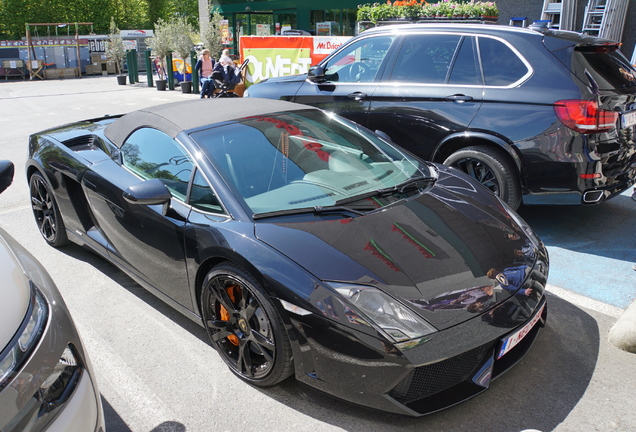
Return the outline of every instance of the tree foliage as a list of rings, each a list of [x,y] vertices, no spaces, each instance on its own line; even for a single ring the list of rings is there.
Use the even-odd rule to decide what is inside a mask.
[[[148,46],[154,56],[158,58],[161,66],[157,71],[160,79],[165,80],[165,73],[166,69],[165,58],[171,51],[171,34],[170,23],[159,18],[154,27],[154,36],[147,40]]]
[[[59,23],[92,22],[94,26],[84,26],[79,29],[79,34],[88,34],[91,30],[98,34],[108,34],[112,16],[119,28],[128,30],[151,29],[160,17],[165,20],[178,16],[186,17],[190,23],[198,27],[197,21],[198,13],[198,0],[48,0],[44,2],[40,0],[0,0],[0,39],[18,40],[26,35],[25,23]],[[35,35],[44,36],[64,35],[68,34],[74,36],[75,28],[59,29],[54,27],[46,28],[39,27],[33,31]]]
[[[218,59],[223,49],[222,40],[222,36],[221,21],[223,18],[217,10],[214,10],[210,18],[210,21],[205,29],[202,29],[200,33],[200,38],[205,47],[210,50],[211,57]]]
[[[114,19],[111,19],[109,35],[109,39],[106,45],[106,55],[108,59],[115,62],[117,69],[117,74],[122,74],[123,68],[123,63],[126,53],[125,44],[115,23]]]
[[[169,23],[170,44],[171,48],[183,61],[182,66],[183,70],[180,71],[185,77],[186,73],[186,67],[191,52],[193,48],[193,42],[192,37],[194,33],[194,29],[186,17],[180,16],[171,19]]]

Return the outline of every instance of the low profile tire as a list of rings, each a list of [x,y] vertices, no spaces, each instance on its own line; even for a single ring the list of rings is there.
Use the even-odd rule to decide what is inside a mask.
[[[293,372],[291,348],[290,342],[284,330],[282,320],[258,282],[240,266],[230,262],[217,265],[208,274],[205,279],[201,296],[201,307],[204,324],[212,343],[232,372],[243,380],[260,387],[272,386],[286,379]]]
[[[514,209],[518,208],[521,202],[521,191],[516,169],[511,163],[501,150],[486,146],[471,146],[460,150],[452,154],[444,161],[444,165],[451,166],[460,170],[476,180],[504,201]]]
[[[66,229],[61,215],[53,194],[44,177],[39,173],[34,173],[29,180],[31,203],[32,209],[38,229],[43,237],[49,245],[56,247],[63,246],[69,242],[67,236]]]

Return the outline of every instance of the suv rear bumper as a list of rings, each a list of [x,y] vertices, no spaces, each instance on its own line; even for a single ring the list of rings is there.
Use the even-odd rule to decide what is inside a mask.
[[[533,191],[526,190],[523,196],[523,205],[590,205],[599,204],[623,192],[628,189],[636,183],[636,166],[632,165],[632,168],[627,172],[616,178],[608,184],[601,186],[584,187],[579,190],[555,190]],[[585,183],[592,183],[592,181],[585,181]]]

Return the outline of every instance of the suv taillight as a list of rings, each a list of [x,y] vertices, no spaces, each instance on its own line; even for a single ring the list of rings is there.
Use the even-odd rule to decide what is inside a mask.
[[[596,101],[586,100],[561,100],[554,103],[554,109],[559,120],[567,127],[581,133],[586,134],[605,132],[615,127],[618,119],[618,114],[617,112],[600,109]]]

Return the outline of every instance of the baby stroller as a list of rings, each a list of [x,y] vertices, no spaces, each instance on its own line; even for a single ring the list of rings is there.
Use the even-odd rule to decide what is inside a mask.
[[[225,79],[222,72],[217,70],[212,75],[212,79],[216,90],[213,95],[213,98],[230,97],[240,97],[235,93],[233,91],[235,86],[241,82],[243,71],[247,66],[249,59],[246,59],[233,74],[230,80]]]

